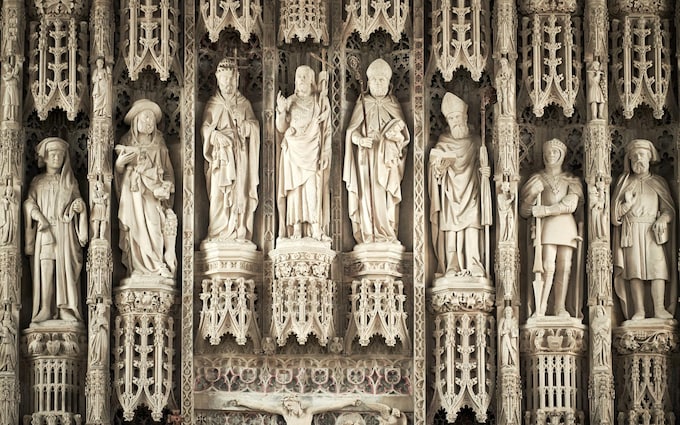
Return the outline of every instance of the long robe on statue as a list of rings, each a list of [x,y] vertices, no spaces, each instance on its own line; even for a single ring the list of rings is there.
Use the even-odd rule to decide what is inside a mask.
[[[674,203],[667,183],[661,176],[651,175],[641,178],[626,172],[618,180],[612,199],[612,224],[616,227],[613,238],[614,254],[614,288],[620,300],[623,313],[627,320],[634,315],[629,301],[631,296],[629,287],[625,282],[631,279],[652,280],[658,279],[667,281],[665,299],[667,311],[674,315],[678,291],[676,273],[668,271],[672,264],[667,260],[675,258],[676,244],[674,219],[675,215]],[[671,218],[666,232],[667,240],[659,241],[653,230],[653,223],[661,214],[668,214]],[[637,197],[627,214],[621,214],[622,205],[625,201],[625,193],[637,192]]]
[[[260,128],[250,102],[240,93],[236,93],[231,99],[227,99],[219,92],[209,99],[204,111],[201,133],[203,140],[203,150],[206,160],[205,169],[210,205],[208,238],[227,239],[237,239],[239,216],[243,217],[246,233],[242,237],[248,240],[252,239],[254,213],[258,203]],[[243,138],[239,133],[239,128],[249,136]],[[218,135],[222,135],[229,141],[226,145]]]
[[[347,130],[343,174],[348,192],[348,208],[354,236],[357,243],[379,242],[397,242],[399,211],[399,205],[402,199],[401,190],[401,183],[404,173],[406,159],[405,150],[411,140],[401,107],[394,96],[389,95],[382,98],[368,97],[356,104]],[[362,137],[373,137],[373,144],[371,148],[360,147],[353,142]],[[387,134],[396,129],[400,132],[402,140],[390,140]]]

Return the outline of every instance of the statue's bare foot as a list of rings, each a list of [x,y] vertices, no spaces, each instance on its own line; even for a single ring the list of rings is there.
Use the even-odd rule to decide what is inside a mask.
[[[645,316],[644,312],[636,312],[631,318],[630,320],[636,321],[638,320],[642,320],[646,317]]]
[[[673,319],[673,315],[666,310],[665,308],[658,309],[660,310],[655,311],[655,317],[661,319]]]
[[[556,316],[560,317],[561,318],[569,318],[571,317],[569,313],[566,309],[563,308],[556,311]]]
[[[301,228],[300,225],[296,225],[294,226],[293,235],[290,237],[293,239],[300,239],[302,236]]]

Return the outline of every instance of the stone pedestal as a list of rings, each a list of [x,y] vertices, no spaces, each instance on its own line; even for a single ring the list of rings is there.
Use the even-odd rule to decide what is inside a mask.
[[[467,406],[472,408],[477,422],[486,422],[490,403],[494,393],[496,374],[496,322],[492,314],[494,306],[495,291],[490,280],[482,277],[460,276],[443,277],[436,278],[432,287],[428,291],[430,307],[435,315],[434,324],[434,368],[435,372],[434,381],[435,393],[428,410],[432,416],[441,408],[445,409],[447,422],[455,422],[460,409]]]
[[[669,393],[671,389],[672,375],[677,373],[672,370],[672,357],[678,346],[678,329],[676,320],[656,319],[645,319],[638,321],[627,321],[613,331],[614,338],[613,345],[618,358],[616,364],[618,375],[624,379],[617,381],[617,420],[619,425],[633,425],[644,423],[672,425],[675,421],[672,402]]]
[[[71,424],[80,425],[83,421],[81,414],[85,409],[84,395],[81,390],[85,373],[85,362],[87,351],[87,340],[85,328],[82,323],[59,320],[50,320],[37,324],[33,324],[23,332],[24,338],[22,350],[26,355],[29,371],[26,375],[31,415],[24,415],[24,423],[34,425]]]
[[[114,391],[123,410],[123,418],[128,421],[133,420],[135,409],[143,403],[150,408],[153,420],[157,421],[162,418],[162,411],[167,405],[173,386],[174,354],[174,323],[173,312],[177,294],[174,280],[155,276],[124,278],[114,292],[114,302],[118,312],[113,330],[114,374]]]
[[[278,239],[276,248],[269,253],[274,269],[274,277],[272,289],[272,312],[271,335],[276,339],[278,346],[284,346],[289,335],[295,335],[299,344],[304,345],[311,334],[315,334],[320,345],[325,346],[335,336],[334,315],[335,284],[330,278],[331,266],[336,253],[330,249],[330,243],[309,238],[301,239]]]
[[[587,382],[584,378],[587,363],[585,357],[588,345],[587,341],[587,328],[579,319],[545,316],[527,319],[527,324],[521,327],[521,348],[523,381],[526,389],[524,423],[528,425],[562,424],[567,425],[584,424],[585,418],[584,410]]]
[[[349,322],[345,338],[345,354],[351,354],[353,341],[358,336],[360,346],[368,346],[373,336],[379,335],[383,337],[387,346],[394,347],[399,339],[403,352],[411,352],[411,339],[407,324],[406,297],[402,280],[402,266],[404,247],[398,243],[364,243],[356,246],[345,258],[346,275],[352,279],[350,301]]]
[[[253,243],[248,241],[239,242],[235,241],[204,241],[201,245],[201,250],[196,254],[198,274],[202,277],[195,282],[201,282],[196,291],[202,301],[198,331],[198,338],[208,339],[211,345],[218,345],[224,335],[231,334],[239,345],[245,345],[249,336],[252,340],[254,351],[261,352],[261,338],[257,322],[255,303],[257,296],[255,279],[259,279],[262,256]]]

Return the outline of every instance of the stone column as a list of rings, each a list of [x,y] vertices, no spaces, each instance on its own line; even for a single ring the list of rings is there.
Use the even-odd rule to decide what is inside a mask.
[[[0,84],[2,107],[0,119],[0,215],[4,219],[0,229],[0,317],[4,319],[0,325],[0,350],[2,354],[0,361],[0,425],[10,425],[19,423],[20,384],[17,366],[19,348],[18,344],[19,314],[21,306],[21,260],[22,250],[20,233],[21,201],[24,173],[24,135],[21,117],[23,116],[22,87],[24,55],[25,23],[24,1],[10,0],[2,4],[2,36],[0,53],[2,82]]]
[[[608,121],[608,32],[609,24],[606,0],[591,0],[586,2],[585,17],[585,54],[587,123],[584,129],[585,147],[585,179],[587,187],[588,208],[587,209],[589,227],[587,233],[588,240],[587,257],[587,304],[589,311],[590,326],[589,373],[588,392],[590,411],[590,423],[614,424],[613,408],[614,390],[611,349],[612,283],[612,269],[609,220],[610,214],[610,185],[611,181],[610,144]]]

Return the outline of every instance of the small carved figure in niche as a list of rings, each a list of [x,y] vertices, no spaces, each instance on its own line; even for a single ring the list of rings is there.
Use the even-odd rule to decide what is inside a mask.
[[[15,211],[17,204],[11,179],[7,181],[7,182],[4,188],[2,198],[0,198],[0,247],[7,246],[11,244],[14,240],[17,221],[15,217]]]
[[[501,347],[501,356],[502,366],[518,366],[518,344],[519,330],[518,323],[514,316],[512,307],[506,306],[503,311],[503,316],[500,321],[499,326],[500,343]]]
[[[109,194],[105,192],[103,182],[98,179],[95,182],[95,187],[92,202],[91,219],[93,231],[93,239],[104,238],[105,236],[108,223],[108,208]]]
[[[436,145],[430,152],[429,168],[430,218],[433,242],[438,260],[438,273],[452,276],[465,274],[478,277],[485,276],[484,266],[481,261],[480,243],[482,238],[481,213],[483,207],[480,192],[482,179],[489,179],[490,167],[481,165],[479,160],[480,142],[479,137],[471,135],[467,121],[467,104],[452,93],[446,93],[442,102],[442,113],[446,117],[450,132],[441,135]]]
[[[364,97],[356,104],[347,129],[346,138],[343,176],[348,192],[348,206],[354,237],[357,243],[383,242],[398,243],[397,235],[398,231],[399,207],[401,200],[401,183],[404,173],[406,158],[406,150],[410,137],[401,107],[394,96],[389,93],[392,71],[388,63],[380,58],[370,64],[366,72],[370,94]]]
[[[28,346],[28,353],[32,355],[38,355],[42,354],[45,350],[45,344],[42,339],[44,338],[42,333],[33,333],[33,338],[30,342]]]
[[[380,417],[379,415],[378,420],[379,425],[407,425],[407,417],[400,410],[396,408],[392,408],[387,405],[379,403],[364,403],[367,407],[380,413]]]
[[[11,371],[15,370],[16,364],[16,328],[10,311],[4,309],[2,319],[0,322],[0,371]]]
[[[50,137],[41,141],[36,148],[40,166],[46,166],[46,171],[32,179],[27,198],[24,203],[26,230],[25,251],[31,258],[31,269],[33,284],[33,298],[32,323],[38,323],[55,318],[71,321],[82,321],[80,306],[80,274],[82,267],[82,249],[87,241],[87,217],[85,204],[79,193],[78,184],[72,171],[67,142],[57,137]]]
[[[603,178],[599,178],[596,182],[594,187],[591,186],[588,190],[589,194],[589,200],[591,212],[591,234],[594,238],[596,240],[605,238],[609,230],[609,215],[607,212],[608,204],[608,199],[606,189],[606,184]]]
[[[362,416],[358,413],[346,413],[339,416],[336,420],[335,425],[366,425],[366,423]]]
[[[604,119],[604,109],[606,98],[606,81],[602,78],[604,74],[601,63],[597,60],[593,60],[587,68],[587,82],[588,86],[587,95],[587,100],[590,106],[591,112],[591,119]]]
[[[108,347],[109,335],[109,323],[106,316],[107,308],[105,304],[101,303],[96,306],[94,313],[94,316],[90,325],[90,333],[91,337],[90,350],[90,364],[95,365],[102,365],[105,357],[109,351]]]
[[[566,308],[566,301],[571,269],[573,252],[582,239],[579,233],[574,214],[583,201],[583,189],[580,180],[572,174],[561,169],[568,149],[566,145],[556,138],[543,143],[543,156],[545,168],[541,171],[532,175],[522,187],[520,213],[524,218],[534,217],[535,222],[532,226],[532,236],[534,240],[535,254],[533,269],[535,279],[533,284],[535,308],[534,316],[538,317],[546,315],[547,303],[554,284],[555,289],[554,300],[554,315],[561,317],[571,317]],[[573,290],[580,290],[577,286]]]
[[[115,163],[115,181],[119,196],[120,246],[122,253],[122,261],[131,276],[147,275],[172,278],[176,269],[175,241],[176,229],[176,216],[172,209],[173,202],[172,195],[175,189],[173,169],[163,136],[157,127],[162,117],[161,109],[157,104],[147,99],[142,99],[135,102],[123,120],[132,128],[124,135],[116,149],[118,156]]]
[[[3,66],[4,70],[2,78],[3,78],[5,89],[3,97],[3,121],[18,121],[19,97],[19,90],[18,83],[20,68],[20,63],[13,64],[10,60],[4,62]]]
[[[611,335],[609,327],[610,321],[606,314],[603,306],[598,305],[596,309],[596,314],[591,325],[591,330],[593,338],[593,346],[594,362],[596,367],[602,367],[609,366],[608,353],[611,348]]]
[[[68,332],[63,334],[63,345],[62,343],[64,354],[73,356],[74,355],[78,355],[80,351],[80,348],[73,334]]]
[[[514,114],[515,81],[513,72],[509,65],[509,62],[507,58],[501,58],[499,62],[500,63],[500,67],[496,75],[496,83],[498,87],[498,93],[501,115],[506,116]]]
[[[675,214],[674,203],[667,182],[661,177],[650,172],[650,163],[655,163],[659,161],[657,150],[649,140],[638,139],[630,142],[625,149],[624,172],[617,182],[612,200],[612,223],[615,227],[613,243],[614,249],[614,287],[620,300],[623,314],[626,319],[641,320],[645,318],[645,299],[644,282],[651,281],[651,295],[655,318],[672,319],[677,300],[676,273],[670,273],[669,260],[675,257],[675,227],[673,222]],[[667,308],[664,304],[665,299],[669,304]]]
[[[280,237],[298,239],[304,237],[311,237],[318,240],[328,240],[326,233],[330,215],[330,203],[328,181],[330,169],[331,153],[330,105],[326,90],[317,90],[314,71],[309,66],[299,66],[295,74],[295,93],[286,99],[279,91],[277,98],[276,115],[276,128],[282,134],[278,184],[278,204],[280,228],[279,233]],[[326,87],[326,72],[320,72],[318,87]]]
[[[288,425],[311,425],[315,414],[332,411],[351,406],[358,406],[363,403],[359,400],[337,400],[325,402],[317,402],[312,405],[306,407],[302,407],[302,403],[296,394],[282,397],[279,402],[264,401],[260,399],[236,400],[232,400],[230,404],[234,406],[241,406],[258,411],[262,411],[282,416]]]
[[[110,94],[111,84],[111,67],[105,65],[105,61],[103,57],[98,57],[96,60],[96,67],[92,72],[92,88],[93,110],[93,117],[111,117],[111,98]]]
[[[204,119],[201,129],[205,162],[206,183],[210,203],[208,239],[219,240],[248,240],[252,239],[254,213],[258,203],[260,127],[250,102],[238,91],[239,79],[238,65],[235,59],[225,58],[219,63],[215,74],[219,90],[209,99],[204,111]]]
[[[500,241],[503,242],[512,241],[514,237],[515,227],[514,208],[515,194],[510,191],[510,182],[504,180],[501,184],[501,190],[497,197],[497,205],[499,217],[499,227]]]

